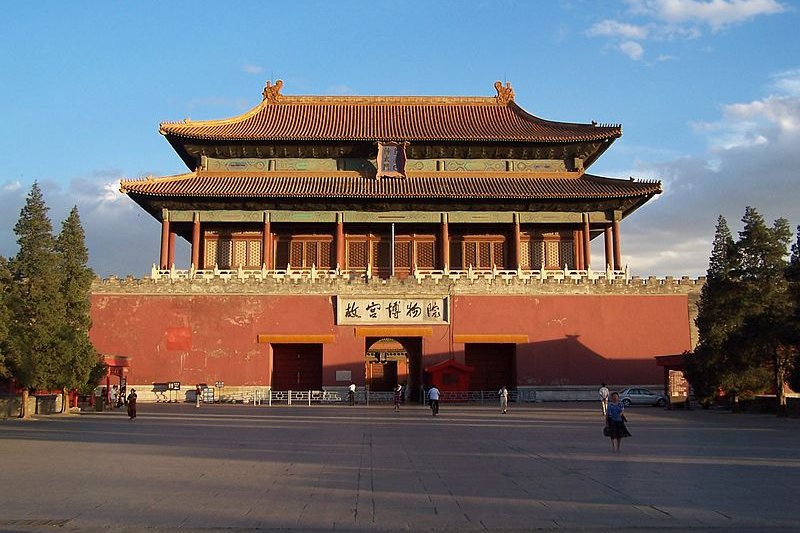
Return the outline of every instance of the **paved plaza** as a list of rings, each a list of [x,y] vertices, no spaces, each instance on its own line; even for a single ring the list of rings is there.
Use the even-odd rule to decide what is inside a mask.
[[[651,530],[800,531],[800,420],[720,411],[672,411],[649,407],[627,409],[632,438],[623,441],[621,454],[612,454],[609,440],[602,436],[602,417],[596,404],[539,404],[512,408],[506,416],[493,407],[443,405],[437,418],[422,406],[406,406],[397,414],[389,406],[277,406],[141,404],[137,421],[130,421],[122,411],[0,421],[0,530],[7,531],[499,531],[636,531]]]

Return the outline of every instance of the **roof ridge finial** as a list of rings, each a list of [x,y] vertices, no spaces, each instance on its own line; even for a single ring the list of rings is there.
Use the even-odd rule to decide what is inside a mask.
[[[268,80],[262,93],[263,100],[269,101],[267,102],[272,103],[276,103],[280,101],[282,97],[280,93],[281,89],[283,85],[283,80],[277,79],[274,85]]]
[[[502,82],[498,80],[495,82],[494,86],[497,91],[496,99],[498,104],[505,105],[514,100],[515,95],[512,87],[511,86],[510,82],[506,82],[505,87]]]

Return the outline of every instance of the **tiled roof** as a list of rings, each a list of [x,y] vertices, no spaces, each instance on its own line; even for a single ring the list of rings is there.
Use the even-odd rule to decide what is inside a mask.
[[[603,125],[556,122],[542,119],[527,113],[513,101],[513,92],[505,98],[498,97],[384,97],[284,96],[277,93],[271,98],[267,97],[253,109],[239,116],[224,120],[169,122],[162,123],[159,131],[166,136],[187,139],[225,141],[370,141],[383,140],[406,141],[452,141],[581,142],[617,138],[623,133],[619,124]]]
[[[378,180],[349,173],[314,175],[270,173],[249,174],[193,172],[181,175],[161,178],[147,178],[123,181],[120,186],[123,193],[156,197],[283,198],[346,198],[369,199],[600,199],[650,196],[661,192],[661,182],[624,180],[588,175],[565,177],[511,176],[505,177],[418,175],[406,178],[383,178]]]

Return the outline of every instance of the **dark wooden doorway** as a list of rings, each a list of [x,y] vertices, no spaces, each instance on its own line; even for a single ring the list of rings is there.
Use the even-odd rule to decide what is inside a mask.
[[[475,368],[470,377],[470,390],[499,390],[503,385],[512,388],[516,387],[515,362],[516,345],[503,343],[466,343],[465,348],[465,365]]]
[[[272,374],[272,389],[277,391],[294,390],[322,390],[322,362],[323,348],[322,344],[272,344],[273,355]]]

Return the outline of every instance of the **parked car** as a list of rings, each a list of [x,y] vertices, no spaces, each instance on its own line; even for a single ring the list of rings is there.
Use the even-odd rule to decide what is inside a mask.
[[[664,395],[656,393],[647,388],[635,387],[630,387],[619,392],[620,400],[626,408],[631,405],[648,405],[663,406],[667,404],[667,399]]]

